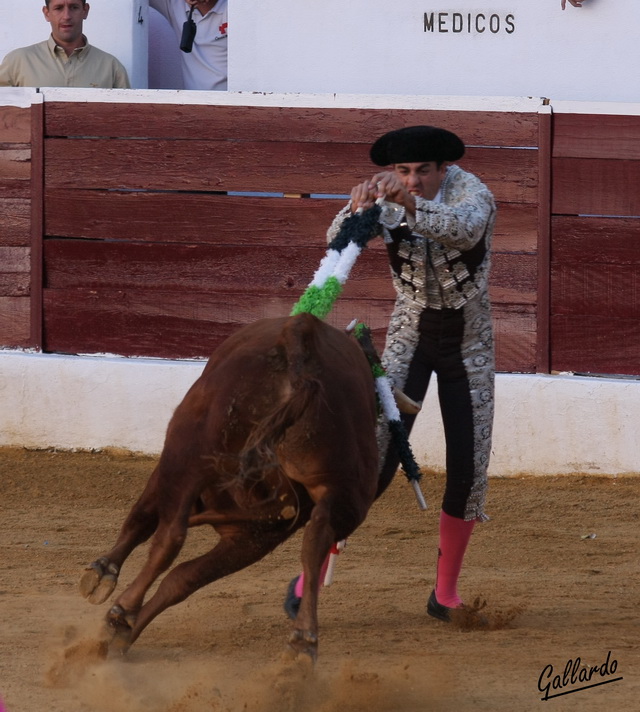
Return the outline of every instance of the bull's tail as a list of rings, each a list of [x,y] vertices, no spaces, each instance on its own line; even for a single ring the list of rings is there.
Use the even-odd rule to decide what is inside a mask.
[[[322,385],[313,359],[316,317],[305,312],[288,319],[284,326],[279,340],[275,348],[275,355],[272,362],[276,370],[283,370],[287,375],[286,393],[256,426],[247,440],[240,456],[240,477],[245,481],[261,477],[266,467],[278,465],[277,448],[284,438],[288,429],[299,420],[321,393]]]

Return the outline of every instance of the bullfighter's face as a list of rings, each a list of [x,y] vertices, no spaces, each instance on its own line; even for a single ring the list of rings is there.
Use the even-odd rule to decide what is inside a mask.
[[[434,161],[430,162],[419,162],[399,163],[394,165],[394,170],[408,192],[415,197],[416,196],[431,200],[436,197],[446,173],[446,164],[439,164]]]

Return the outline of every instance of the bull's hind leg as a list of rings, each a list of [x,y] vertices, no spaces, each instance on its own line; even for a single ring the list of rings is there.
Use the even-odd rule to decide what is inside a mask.
[[[106,601],[116,587],[119,574],[123,563],[135,548],[146,541],[154,532],[158,523],[157,500],[156,496],[157,488],[158,468],[156,467],[149,480],[142,494],[130,511],[122,526],[114,547],[88,566],[80,582],[80,590],[83,596],[92,604],[100,604]]]
[[[301,655],[310,658],[314,663],[317,657],[318,639],[318,625],[317,610],[321,568],[336,538],[336,532],[331,523],[331,509],[328,499],[323,499],[316,504],[304,532],[301,555],[304,575],[303,594],[298,613],[294,625],[294,630],[289,640],[289,651],[296,657]]]
[[[184,600],[198,589],[223,577],[238,571],[260,560],[290,536],[292,532],[290,528],[270,531],[258,530],[254,527],[243,527],[235,525],[217,528],[221,538],[211,551],[194,559],[181,563],[169,572],[163,580],[154,595],[143,605],[134,621],[129,619],[132,624],[128,637],[128,645],[132,644],[155,617],[168,608]]]

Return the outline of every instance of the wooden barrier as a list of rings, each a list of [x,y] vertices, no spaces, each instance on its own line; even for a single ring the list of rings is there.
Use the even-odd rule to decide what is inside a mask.
[[[0,345],[10,347],[27,347],[39,345],[32,335],[32,314],[31,285],[32,273],[31,254],[32,226],[40,225],[36,214],[39,208],[37,187],[32,181],[32,124],[38,121],[40,105],[32,107],[12,106],[0,106]]]
[[[264,316],[287,314],[309,282],[324,253],[326,230],[352,185],[373,173],[367,150],[373,139],[391,127],[424,123],[446,126],[460,135],[469,148],[460,166],[479,175],[495,193],[499,209],[493,248],[491,286],[499,370],[524,373],[569,370],[639,374],[637,265],[640,259],[635,218],[611,215],[639,215],[638,196],[630,186],[638,169],[638,117],[614,117],[603,130],[602,117],[575,117],[532,112],[431,110],[398,110],[45,101],[43,115],[32,109],[0,108],[0,258],[0,345],[39,347],[57,353],[102,353],[169,358],[204,357],[240,325]],[[380,347],[394,298],[384,247],[376,242],[362,255],[329,321],[341,327],[356,317],[371,325]],[[633,295],[621,301],[616,294],[627,285]],[[623,334],[624,346],[614,341],[613,334]]]
[[[640,116],[600,115],[556,114],[554,122],[553,171],[554,190],[553,201],[551,283],[552,369],[581,372],[640,375]]]
[[[310,280],[324,253],[326,229],[345,198],[321,199],[314,195],[347,195],[352,185],[373,173],[367,150],[372,140],[390,126],[429,123],[445,125],[460,134],[470,148],[460,165],[479,174],[492,187],[501,208],[494,249],[493,294],[501,369],[531,371],[536,369],[536,333],[538,169],[538,116],[506,113],[206,106],[76,104],[46,103],[45,132],[45,349],[70,353],[104,351],[128,355],[175,357],[205,356],[240,323],[288,312]],[[330,321],[343,326],[355,316],[371,325],[381,346],[393,298],[384,248],[377,243],[363,255]],[[237,196],[228,193],[261,192],[293,197]]]

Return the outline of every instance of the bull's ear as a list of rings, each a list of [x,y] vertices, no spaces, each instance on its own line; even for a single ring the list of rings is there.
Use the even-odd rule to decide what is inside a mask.
[[[415,415],[421,411],[422,404],[415,401],[410,398],[399,389],[395,387],[393,393],[396,404],[402,413]]]

